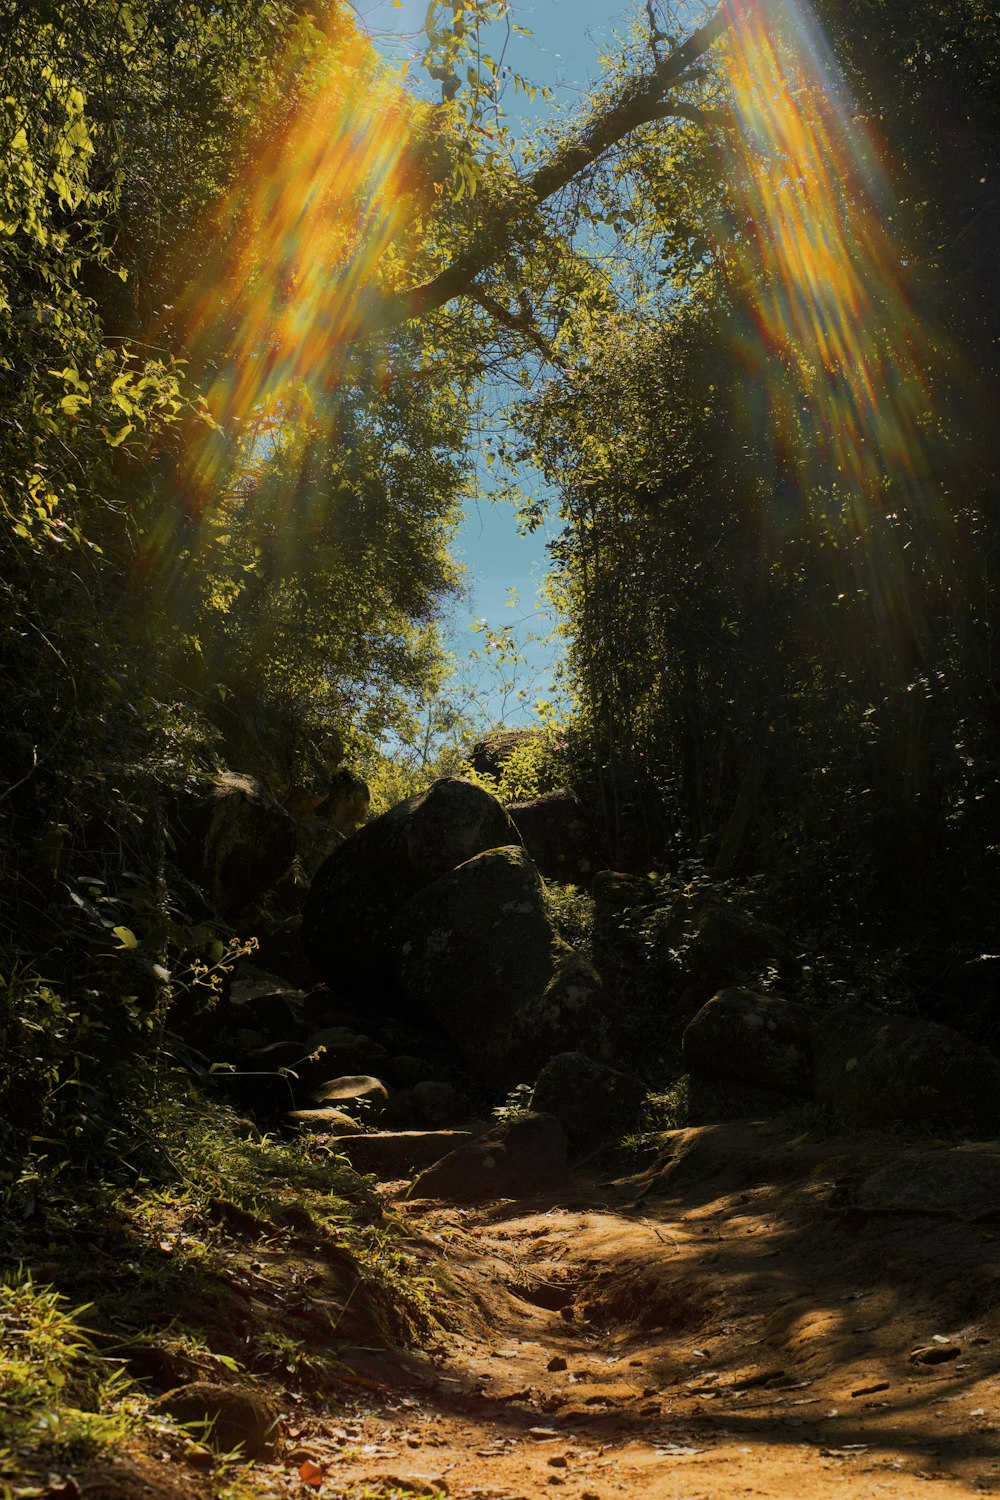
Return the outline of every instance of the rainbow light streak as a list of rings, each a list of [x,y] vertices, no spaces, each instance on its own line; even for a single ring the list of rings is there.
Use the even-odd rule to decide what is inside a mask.
[[[931,405],[926,372],[932,361],[930,342],[907,293],[900,251],[891,234],[888,192],[877,170],[877,151],[863,126],[850,117],[847,91],[822,46],[816,24],[797,0],[733,0],[734,20],[723,49],[734,98],[739,138],[731,160],[741,218],[741,277],[768,371],[768,402],[780,449],[804,482],[837,490],[855,525],[865,533],[872,499],[887,481],[914,483],[927,475],[926,429]]]
[[[427,176],[416,170],[411,144],[418,105],[392,80],[365,39],[333,7],[325,34],[313,30],[304,38],[312,53],[304,69],[299,56],[288,57],[285,74],[296,103],[250,161],[214,220],[218,251],[180,307],[182,335],[198,366],[210,359],[219,367],[206,389],[208,408],[224,435],[195,443],[185,479],[198,509],[211,501],[248,464],[263,435],[287,434],[296,421],[309,427],[332,419],[318,415],[323,396],[338,386],[377,299],[365,292],[405,277],[426,211]],[[234,424],[243,424],[242,456],[233,453]]]

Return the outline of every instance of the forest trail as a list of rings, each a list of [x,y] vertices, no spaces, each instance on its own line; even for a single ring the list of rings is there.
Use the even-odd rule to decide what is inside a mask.
[[[977,1148],[914,1148],[878,1140],[804,1134],[799,1124],[738,1122],[673,1133],[663,1156],[640,1175],[608,1182],[578,1177],[559,1194],[464,1208],[406,1200],[404,1185],[384,1187],[461,1324],[428,1354],[390,1359],[371,1350],[346,1354],[360,1396],[351,1418],[304,1421],[271,1478],[275,1489],[301,1493],[302,1477],[320,1497],[447,1493],[462,1500],[527,1500],[555,1489],[574,1500],[622,1495],[670,1500],[719,1500],[726,1495],[899,1499],[1000,1492],[998,1272],[995,1235],[975,1198],[982,1180],[942,1208],[930,1190],[925,1212],[890,1206],[913,1197],[913,1169],[947,1152],[945,1178],[955,1181],[954,1161],[978,1178]]]

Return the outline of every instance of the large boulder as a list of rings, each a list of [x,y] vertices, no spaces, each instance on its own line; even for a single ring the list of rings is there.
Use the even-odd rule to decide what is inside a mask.
[[[499,779],[506,763],[514,752],[523,746],[543,740],[543,731],[539,729],[523,728],[519,729],[497,729],[488,732],[473,745],[470,755],[470,763],[477,774]]]
[[[562,1128],[554,1116],[538,1113],[527,1113],[500,1124],[476,1139],[459,1146],[420,1174],[413,1183],[411,1194],[413,1198],[432,1198],[463,1202],[503,1196],[515,1197],[541,1190],[564,1174],[566,1169],[566,1143]]]
[[[804,1007],[782,999],[738,988],[721,990],[698,1011],[683,1033],[682,1054],[687,1067],[733,1083],[808,1095],[812,1081],[812,1014]]]
[[[424,1170],[448,1154],[474,1140],[470,1131],[449,1129],[423,1130],[410,1129],[348,1136],[330,1143],[336,1153],[345,1156],[358,1173],[376,1175],[385,1180],[399,1180]]]
[[[640,1080],[596,1061],[582,1052],[574,1051],[554,1055],[541,1071],[530,1101],[532,1111],[551,1114],[559,1120],[571,1145],[583,1149],[616,1142],[635,1126],[641,1114],[647,1090]]]
[[[560,789],[531,799],[510,804],[508,811],[529,854],[544,877],[562,883],[589,887],[596,871],[606,864],[596,832],[580,799],[569,789]]]
[[[500,802],[473,782],[455,777],[438,780],[427,790],[403,802],[370,822],[337,848],[318,869],[304,908],[302,938],[315,972],[340,990],[378,978],[387,970],[393,920],[402,905],[413,895],[475,854],[498,845],[517,842],[518,836]]]
[[[950,1028],[912,1017],[889,1016],[864,1006],[843,1005],[828,1012],[817,1022],[813,1038],[816,1098],[847,1123],[858,1126],[923,1125],[954,1127],[988,1135],[1000,1129],[1000,1061]]]
[[[578,1045],[604,1050],[606,1023],[600,983],[592,969],[556,937],[547,913],[540,877],[522,848],[509,845],[477,855],[409,900],[399,913],[397,928],[401,990],[410,1005],[433,1016],[454,1042],[473,1076],[492,1087],[505,1088],[534,1075],[551,1054]]]
[[[222,734],[222,749],[227,762],[252,772],[298,821],[310,817],[310,811],[328,796],[331,778],[344,756],[344,741],[334,725],[317,722],[304,726],[300,706],[261,695],[259,681],[237,685],[231,684],[223,697],[221,691],[207,703],[208,714]]]
[[[262,784],[250,776],[225,772],[175,801],[168,818],[176,860],[183,873],[202,889],[211,908],[222,917],[231,918],[245,907],[254,903],[282,877],[291,865],[296,849],[296,826],[293,819]]]
[[[683,962],[683,977],[689,982],[698,982],[716,989],[744,978],[754,978],[769,968],[785,969],[791,958],[791,951],[787,940],[777,929],[755,918],[732,903],[711,898],[695,898],[692,903],[679,903],[677,917],[684,922],[687,947]]]

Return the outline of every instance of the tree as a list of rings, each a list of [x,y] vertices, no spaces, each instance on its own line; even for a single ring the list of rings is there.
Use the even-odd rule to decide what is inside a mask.
[[[996,205],[998,45],[994,18],[973,5],[946,9],[833,4],[826,11],[857,96],[851,111],[832,119],[827,94],[810,110],[802,76],[783,116],[746,117],[759,78],[769,100],[781,100],[779,33],[768,27],[746,54],[748,31],[729,39],[740,75],[731,151],[715,153],[684,123],[633,137],[615,167],[659,218],[660,234],[632,280],[643,300],[592,329],[576,369],[554,378],[522,415],[529,450],[561,490],[564,532],[555,554],[570,612],[571,664],[584,710],[578,728],[596,765],[645,777],[661,798],[661,840],[674,860],[706,858],[717,874],[765,872],[798,920],[822,925],[835,918],[880,941],[939,942],[951,952],[928,962],[955,974],[982,949],[994,919],[997,782],[995,431],[984,415],[997,390],[995,268],[988,255]],[[876,117],[907,145],[908,161],[878,174],[865,122]],[[930,87],[943,89],[946,134],[926,120],[923,102]],[[686,203],[658,159],[684,152]],[[974,328],[968,286],[982,293]]]

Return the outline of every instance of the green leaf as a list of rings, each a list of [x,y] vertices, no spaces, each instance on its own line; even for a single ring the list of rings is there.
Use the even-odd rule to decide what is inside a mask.
[[[112,929],[114,935],[118,937],[122,948],[130,950],[138,947],[138,939],[132,930],[128,927],[119,925]]]

